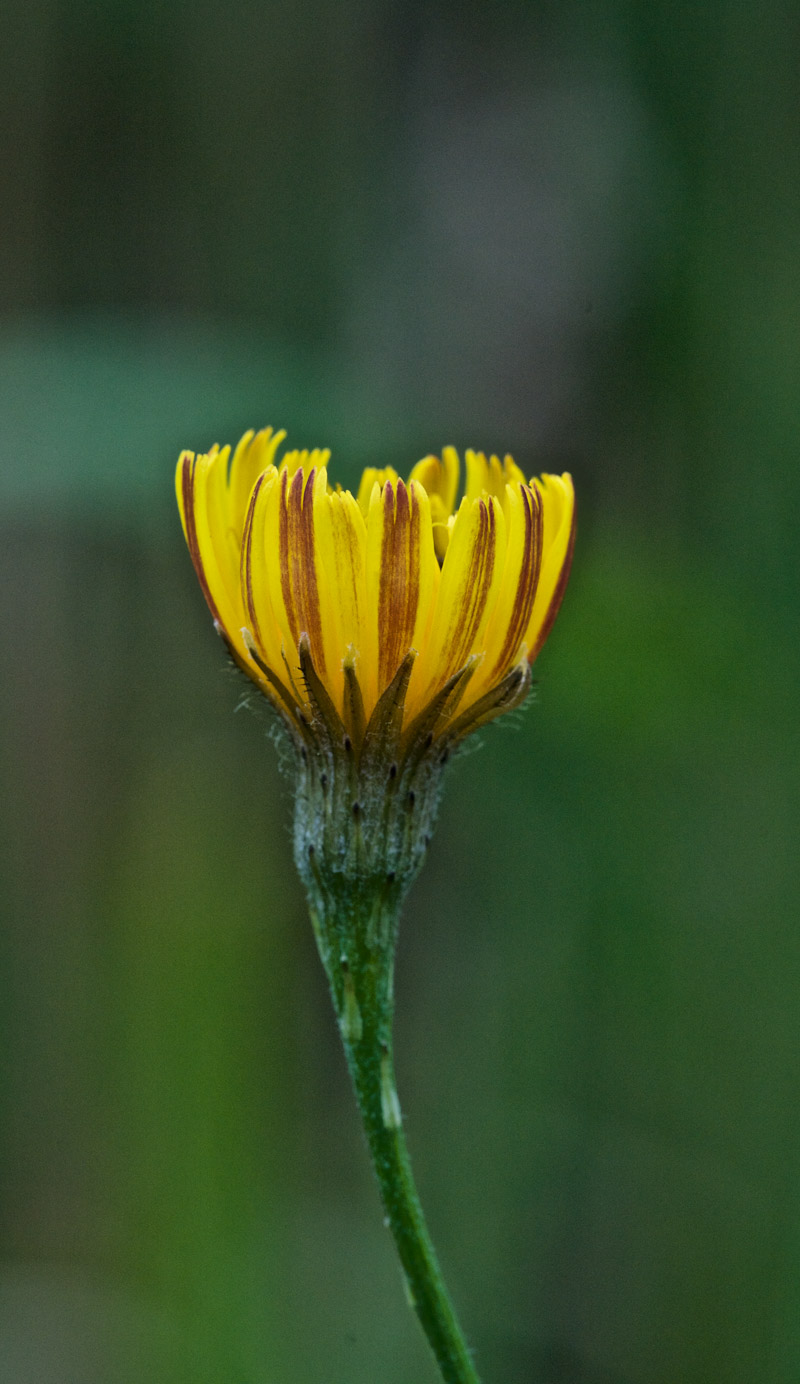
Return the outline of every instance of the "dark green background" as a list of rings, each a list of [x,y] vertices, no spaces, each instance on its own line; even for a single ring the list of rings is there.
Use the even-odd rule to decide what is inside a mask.
[[[453,767],[431,860],[406,909],[399,960],[399,1070],[408,1136],[440,1254],[486,1384],[795,1384],[800,1376],[800,888],[797,865],[798,506],[800,13],[786,2],[441,4],[35,0],[4,15],[0,150],[0,474],[2,861],[0,1220],[0,1384],[420,1384],[434,1377],[385,1234],[290,853],[288,801],[262,721],[243,711],[184,551],[171,488],[176,454],[270,422],[299,445],[333,445],[335,477],[352,485],[364,463],[409,465],[446,442],[512,451],[526,470],[573,470],[581,513],[572,585],[538,669],[537,702]]]

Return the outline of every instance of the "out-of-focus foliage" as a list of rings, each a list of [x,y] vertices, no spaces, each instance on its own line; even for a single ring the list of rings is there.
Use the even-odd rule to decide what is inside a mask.
[[[3,590],[0,1013],[0,1384],[288,1384],[404,1384],[434,1376],[398,1283],[289,853],[287,797],[261,717],[234,712],[244,693],[214,637],[184,549],[171,492],[175,454],[265,423],[288,427],[296,445],[334,445],[333,475],[348,484],[367,460],[403,468],[444,442],[512,450],[527,470],[572,468],[581,506],[575,568],[562,615],[539,664],[535,705],[454,765],[437,838],[404,920],[398,973],[400,1094],[431,1226],[485,1379],[549,1384],[794,1384],[800,1371],[800,938],[797,927],[797,541],[791,494],[799,428],[797,14],[775,0],[756,10],[721,4],[452,5],[85,3],[38,1],[5,16],[0,173],[0,568]]]

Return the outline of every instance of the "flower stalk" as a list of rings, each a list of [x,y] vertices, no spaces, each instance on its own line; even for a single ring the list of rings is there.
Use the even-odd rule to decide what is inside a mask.
[[[311,917],[329,984],[345,1053],[386,1217],[406,1279],[407,1292],[446,1384],[478,1384],[478,1377],[443,1280],[412,1175],[393,1064],[394,956],[401,904],[418,854],[424,854],[430,817],[435,811],[443,767],[438,764],[419,795],[403,784],[396,796],[397,812],[389,812],[389,827],[376,854],[383,854],[382,867],[392,861],[395,868],[364,872],[364,861],[370,856],[363,828],[363,810],[353,815],[352,867],[329,873],[318,865],[317,848],[307,837],[307,792],[299,796],[295,839],[299,846],[298,863],[309,898]],[[335,785],[325,785],[319,796],[332,811],[324,826],[335,817]],[[400,838],[390,847],[393,832]]]

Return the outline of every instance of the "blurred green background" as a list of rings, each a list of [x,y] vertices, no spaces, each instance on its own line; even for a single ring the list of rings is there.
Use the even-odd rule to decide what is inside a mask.
[[[33,0],[4,13],[0,145],[0,500],[2,603],[0,1326],[0,1384],[423,1384],[436,1376],[404,1296],[373,1185],[290,852],[288,795],[260,720],[244,712],[186,556],[171,489],[176,454],[268,423],[288,427],[293,445],[332,444],[335,476],[352,485],[364,463],[409,465],[446,442],[512,451],[527,471],[572,469],[579,493],[579,545],[563,613],[538,666],[537,703],[453,766],[430,862],[405,912],[398,975],[400,1087],[415,1166],[448,1279],[487,1384],[788,1384],[800,1379],[800,1021],[797,495],[800,333],[799,10],[788,3],[456,3],[254,0]]]

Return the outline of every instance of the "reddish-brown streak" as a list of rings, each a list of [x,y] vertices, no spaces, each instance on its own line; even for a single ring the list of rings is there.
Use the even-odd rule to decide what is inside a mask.
[[[385,484],[383,498],[384,507],[379,598],[379,676],[381,687],[388,685],[409,649],[413,635],[419,598],[420,554],[420,522],[419,505],[414,495],[409,505],[409,492],[402,480],[398,480],[395,492],[390,481]]]
[[[314,666],[319,676],[324,677],[325,669],[314,544],[313,488],[316,472],[313,467],[304,483],[304,471],[300,467],[294,475],[291,486],[287,485],[288,473],[284,471],[282,477],[279,542],[282,590],[291,634],[296,644],[301,633],[308,634]]]

